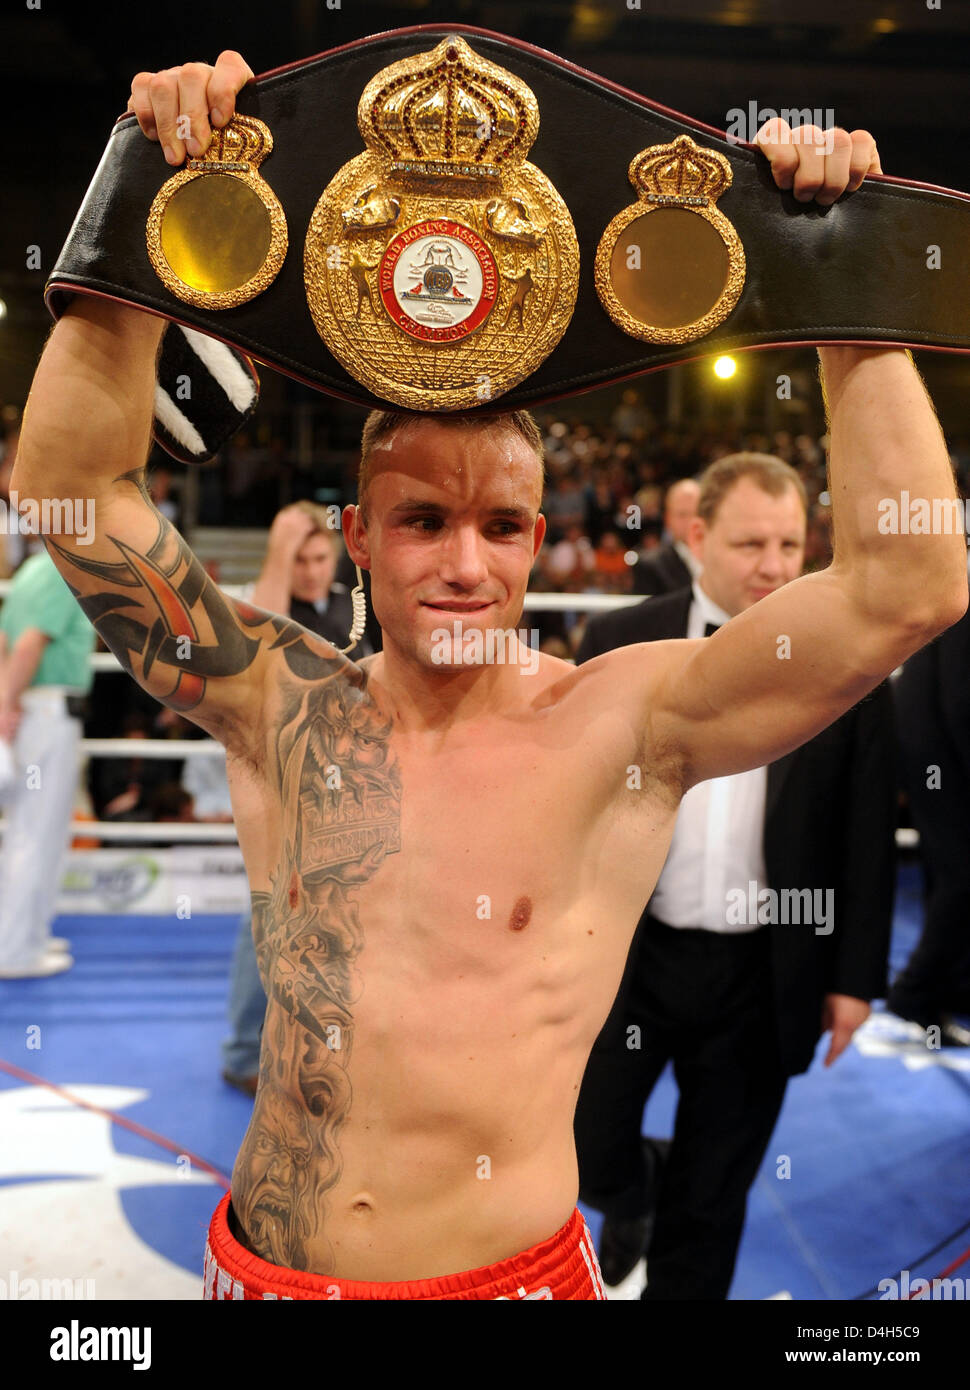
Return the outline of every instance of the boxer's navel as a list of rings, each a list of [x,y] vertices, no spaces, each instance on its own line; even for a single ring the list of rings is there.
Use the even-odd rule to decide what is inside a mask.
[[[365,1217],[373,1214],[374,1210],[374,1202],[372,1198],[369,1194],[363,1193],[353,1199],[350,1206],[350,1210],[352,1215],[360,1217]]]
[[[532,909],[532,903],[530,897],[522,896],[515,902],[509,922],[509,928],[514,931],[519,931],[525,928],[531,919]]]

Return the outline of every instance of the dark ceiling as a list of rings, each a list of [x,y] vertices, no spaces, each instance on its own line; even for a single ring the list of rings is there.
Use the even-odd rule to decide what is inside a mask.
[[[449,20],[486,27],[536,44],[723,130],[732,106],[832,108],[838,125],[869,128],[877,136],[885,172],[955,188],[970,189],[970,154],[966,137],[970,60],[970,0],[943,0],[933,9],[923,0],[814,0],[798,8],[789,0],[638,0],[586,0],[582,3],[510,3],[506,0],[411,0],[393,5],[361,0],[242,0],[212,6],[196,0],[168,0],[156,7],[111,0],[8,0],[0,22],[0,74],[6,142],[2,179],[3,215],[0,221],[0,292],[9,309],[0,327],[0,400],[22,399],[47,325],[40,293],[118,114],[125,109],[133,73],[196,59],[213,61],[222,48],[238,48],[257,73],[384,29]],[[41,270],[25,269],[27,246],[40,246]]]

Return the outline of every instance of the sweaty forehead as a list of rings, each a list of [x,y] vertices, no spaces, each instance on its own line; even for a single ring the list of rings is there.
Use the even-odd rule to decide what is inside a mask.
[[[381,501],[392,506],[399,496],[416,494],[466,504],[499,499],[538,509],[541,503],[543,480],[541,462],[532,447],[510,426],[491,424],[479,427],[424,420],[403,427],[373,448],[370,457],[372,487],[380,486]]]

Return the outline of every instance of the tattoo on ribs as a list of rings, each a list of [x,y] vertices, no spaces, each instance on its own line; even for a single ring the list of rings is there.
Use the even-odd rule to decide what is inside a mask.
[[[350,1113],[352,1093],[349,1071],[354,1031],[352,1008],[362,989],[356,962],[364,942],[354,890],[372,878],[388,854],[400,850],[400,776],[389,750],[390,723],[384,720],[366,689],[366,676],[357,668],[318,679],[324,663],[317,659],[318,678],[310,688],[286,676],[284,708],[275,743],[284,819],[283,850],[271,892],[253,892],[253,928],[258,965],[268,996],[260,1084],[253,1119],[233,1171],[233,1206],[255,1252],[273,1263],[325,1273],[333,1270],[333,1253],[326,1236],[326,1195],[340,1179],[342,1162],[337,1141]]]

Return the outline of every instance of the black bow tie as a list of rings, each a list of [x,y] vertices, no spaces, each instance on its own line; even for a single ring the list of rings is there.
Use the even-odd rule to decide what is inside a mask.
[[[721,624],[708,622],[705,627],[704,637],[708,637],[718,630]]]

